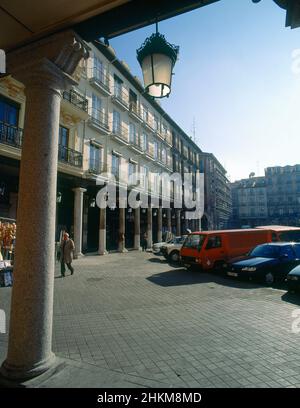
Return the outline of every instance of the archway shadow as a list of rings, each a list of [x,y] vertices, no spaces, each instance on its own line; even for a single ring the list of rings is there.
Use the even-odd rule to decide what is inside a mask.
[[[148,277],[147,280],[157,285],[165,287],[176,286],[192,285],[206,283],[215,283],[223,286],[227,286],[235,288],[244,289],[248,289],[261,288],[262,286],[253,282],[233,280],[224,277],[213,273],[207,273],[199,271],[191,271],[187,270],[181,266],[176,269],[172,269],[168,271],[155,274]]]

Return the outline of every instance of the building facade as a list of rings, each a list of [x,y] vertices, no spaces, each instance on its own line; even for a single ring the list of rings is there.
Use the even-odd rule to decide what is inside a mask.
[[[300,165],[282,166],[269,167],[265,169],[265,176],[261,177],[252,177],[231,183],[231,187],[233,206],[233,216],[231,220],[231,225],[235,227],[241,227],[247,225],[253,227],[261,225],[281,225],[300,226]]]
[[[147,96],[140,81],[130,73],[130,69],[125,63],[118,60],[113,49],[97,41],[90,45],[90,57],[80,65],[77,71],[78,85],[63,93],[61,103],[59,137],[56,226],[56,241],[60,236],[60,232],[65,229],[74,237],[77,255],[90,250],[102,254],[114,250],[139,249],[141,236],[146,235],[149,248],[153,241],[161,241],[164,233],[170,232],[179,235],[188,229],[200,230],[200,220],[188,218],[189,208],[174,208],[174,194],[184,194],[183,184],[177,192],[172,182],[164,189],[159,179],[162,173],[170,175],[175,171],[184,177],[184,173],[192,173],[192,188],[187,193],[194,197],[196,193],[196,174],[207,169],[202,163],[203,157],[201,150],[191,139],[161,107],[158,102]],[[25,106],[24,86],[9,75],[0,80],[0,172],[0,216],[15,219],[17,210],[19,171],[23,139],[22,134]],[[214,157],[215,186],[214,197],[206,206],[207,214],[213,213],[211,226],[220,227],[225,225],[229,209],[225,206],[223,190],[227,195],[225,171]],[[99,188],[107,188],[108,183],[116,185],[116,207],[100,209],[97,204]],[[155,202],[144,201],[140,209],[120,208],[123,190],[127,196],[133,193],[141,201],[150,190]],[[134,180],[134,173],[139,173],[141,180]],[[163,204],[170,201],[171,209]],[[218,207],[212,211],[210,205]]]
[[[274,224],[278,224],[296,226],[300,226],[300,165],[293,165],[295,166],[274,167],[270,167],[265,170],[265,175],[267,192],[269,221]]]
[[[212,153],[200,152],[200,171],[204,173],[205,197],[205,203],[204,214],[202,220],[202,230],[226,229],[230,220],[232,208],[232,201],[230,191],[230,185],[226,175],[226,171],[224,168]]]
[[[268,224],[268,207],[266,181],[264,177],[252,177],[250,178],[241,180],[231,183],[232,205],[232,215],[230,225],[232,228],[254,227]]]

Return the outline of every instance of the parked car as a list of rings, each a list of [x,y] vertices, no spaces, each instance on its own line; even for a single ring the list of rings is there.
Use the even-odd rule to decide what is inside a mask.
[[[168,244],[170,244],[174,243],[174,239],[176,238],[172,238],[167,241],[155,243],[152,246],[152,250],[153,254],[158,255],[162,255],[161,250],[162,247]]]
[[[178,237],[175,237],[173,242],[169,244],[163,245],[161,248],[161,252],[164,257],[168,260],[172,262],[179,262],[180,258],[180,251],[181,247],[187,236],[186,235]]]
[[[232,263],[227,273],[228,276],[238,278],[245,278],[249,280],[258,280],[270,284],[274,283],[276,281],[281,281],[285,279],[287,275],[295,266],[300,264],[300,244],[296,243],[283,243],[271,243],[259,245],[254,248],[244,260]]]
[[[287,276],[287,280],[288,290],[291,291],[296,291],[300,289],[300,265],[290,271]]]
[[[219,230],[215,231],[208,231],[194,232],[188,236],[181,249],[180,254],[183,265],[187,268],[191,267],[198,270],[219,270],[224,268],[233,258],[244,257],[256,246],[260,244],[275,242],[300,242],[300,228],[285,226],[264,226],[251,229]]]

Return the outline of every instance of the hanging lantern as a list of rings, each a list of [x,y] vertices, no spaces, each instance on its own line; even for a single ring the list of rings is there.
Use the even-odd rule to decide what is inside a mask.
[[[143,72],[144,84],[147,93],[154,98],[160,98],[169,96],[171,89],[171,83],[173,71],[173,68],[176,62],[179,50],[179,47],[168,43],[163,35],[158,32],[158,27],[156,22],[156,32],[146,39],[142,45],[137,51],[137,58],[141,66]]]

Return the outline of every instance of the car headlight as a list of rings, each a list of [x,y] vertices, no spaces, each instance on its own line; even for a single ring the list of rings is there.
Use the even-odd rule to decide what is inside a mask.
[[[242,272],[243,271],[253,272],[257,270],[257,268],[255,267],[246,267],[242,268]]]
[[[299,280],[299,277],[294,275],[289,275],[288,274],[287,279],[295,281]]]

